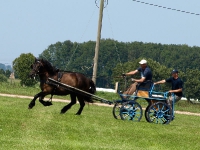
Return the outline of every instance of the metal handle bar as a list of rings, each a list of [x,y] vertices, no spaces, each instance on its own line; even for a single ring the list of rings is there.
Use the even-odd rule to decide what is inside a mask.
[[[154,85],[153,83],[151,90],[150,91],[150,95],[155,94],[163,94],[163,95],[165,98],[168,97],[169,93],[169,91],[163,92],[152,91],[154,90]],[[174,93],[171,93],[171,96],[175,97]]]

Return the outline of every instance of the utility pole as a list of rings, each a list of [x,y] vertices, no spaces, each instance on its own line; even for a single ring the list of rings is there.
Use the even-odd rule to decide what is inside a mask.
[[[101,0],[100,6],[99,11],[100,9],[99,14],[98,29],[97,33],[97,37],[95,50],[94,63],[93,70],[93,74],[92,79],[95,84],[96,84],[96,83],[97,70],[98,58],[99,47],[101,36],[102,20],[103,16],[104,0]]]

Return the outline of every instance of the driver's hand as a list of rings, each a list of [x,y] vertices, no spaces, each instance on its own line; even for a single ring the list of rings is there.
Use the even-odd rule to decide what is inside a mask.
[[[133,78],[131,78],[131,81],[134,82],[136,80]]]
[[[126,77],[126,74],[124,73],[122,73],[122,77]]]

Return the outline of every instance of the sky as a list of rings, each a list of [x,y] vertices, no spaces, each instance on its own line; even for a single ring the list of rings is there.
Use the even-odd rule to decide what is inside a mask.
[[[13,60],[18,57],[23,53],[31,53],[37,58],[48,46],[57,42],[63,42],[67,40],[80,43],[90,41],[88,40],[96,41],[97,37],[97,33],[99,16],[99,10],[100,0],[0,0],[0,17],[1,21],[0,28],[0,62],[10,66]],[[102,25],[101,38],[110,38],[121,42],[132,42],[137,41],[147,43],[176,44],[186,44],[189,46],[200,46],[200,15],[193,15],[189,13],[185,13],[178,11],[153,6],[131,0],[108,0],[103,11],[103,20]],[[141,2],[152,3],[152,4],[183,11],[200,14],[200,0],[148,0],[141,0]]]

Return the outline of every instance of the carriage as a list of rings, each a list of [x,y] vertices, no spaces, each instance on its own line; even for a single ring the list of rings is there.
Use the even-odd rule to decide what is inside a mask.
[[[136,92],[132,95],[123,94],[123,93],[118,91],[118,93],[121,99],[120,100],[116,100],[113,109],[113,114],[114,118],[118,119],[120,118],[123,120],[140,121],[143,115],[143,109],[141,105],[136,101],[139,99],[144,100],[148,103],[144,113],[146,121],[152,123],[163,124],[167,124],[174,119],[174,95],[173,93],[156,91],[155,88],[154,83],[151,81],[146,81],[137,85]],[[167,98],[169,97],[170,93],[173,98],[173,99],[170,106]]]

